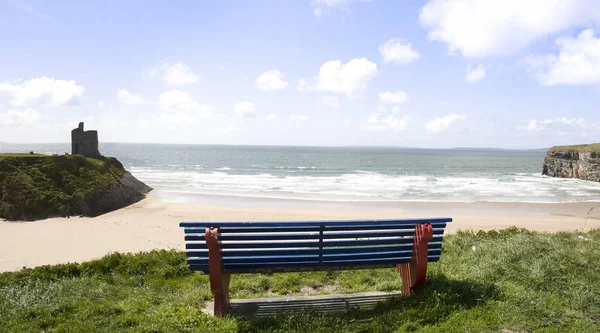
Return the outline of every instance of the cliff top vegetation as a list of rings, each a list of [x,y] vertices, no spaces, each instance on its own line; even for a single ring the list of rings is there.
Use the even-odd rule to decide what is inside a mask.
[[[86,158],[81,155],[8,154],[0,154],[0,218],[11,220],[33,220],[59,216],[82,215],[90,215],[90,204],[126,172],[124,167],[116,158],[110,157],[100,159]]]
[[[595,143],[591,144],[572,145],[566,146],[555,146],[549,149],[550,152],[574,151],[581,152],[600,152],[600,143]]]

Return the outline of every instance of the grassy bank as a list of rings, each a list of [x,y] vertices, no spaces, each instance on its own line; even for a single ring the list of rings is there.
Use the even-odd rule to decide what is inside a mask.
[[[34,220],[57,216],[80,215],[93,215],[96,209],[93,205],[95,200],[114,183],[118,180],[125,170],[119,161],[111,157],[101,159],[86,158],[80,155],[5,154],[0,154],[0,218],[11,220]]]
[[[336,315],[298,314],[264,318],[228,318],[216,319],[203,314],[200,310],[211,297],[207,277],[187,271],[184,254],[176,251],[156,251],[131,255],[113,254],[92,262],[42,267],[0,274],[0,331],[13,332],[172,332],[181,331],[204,332],[501,332],[597,332],[600,328],[600,230],[583,233],[544,234],[513,229],[498,232],[460,233],[446,237],[441,261],[430,266],[427,283],[417,296],[389,301],[372,310],[365,310]],[[309,291],[320,294],[325,287],[342,293],[368,291],[399,290],[401,281],[393,269],[354,271],[240,275],[233,275],[231,286],[232,298],[258,297],[276,294],[285,295]]]

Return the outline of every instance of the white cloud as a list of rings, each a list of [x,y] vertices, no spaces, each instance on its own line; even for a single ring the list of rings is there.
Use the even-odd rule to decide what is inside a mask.
[[[398,106],[394,106],[390,108],[387,107],[383,105],[379,105],[378,108],[378,113],[387,113],[385,112],[397,113],[401,111],[400,107]]]
[[[413,49],[411,43],[403,43],[399,38],[394,38],[387,41],[379,46],[379,51],[382,56],[385,63],[389,63],[406,64],[418,60],[420,57],[420,53]]]
[[[271,121],[273,121],[277,119],[277,118],[276,114],[272,113],[271,113],[266,116],[266,120]]]
[[[558,56],[548,54],[544,56],[531,56],[526,58],[525,61],[530,67],[532,71],[537,72],[538,82],[543,85],[575,85],[596,84],[600,83],[600,38],[594,37],[594,30],[588,29],[583,31],[575,38],[560,38],[555,41],[559,49]]]
[[[313,14],[320,17],[327,13],[331,8],[342,8],[347,7],[348,4],[358,0],[314,0],[310,3],[313,9]],[[362,1],[371,1],[369,0],[359,0]]]
[[[263,91],[267,92],[285,89],[288,85],[288,83],[285,79],[283,74],[280,70],[275,69],[269,70],[260,75],[256,80],[255,83],[257,89]]]
[[[78,105],[83,97],[84,87],[71,80],[59,80],[48,77],[40,77],[22,82],[13,84],[5,82],[0,84],[0,94],[8,94],[11,98],[10,104],[17,106],[31,105],[33,104],[47,106],[59,106]]]
[[[253,103],[248,101],[243,101],[235,104],[234,109],[235,112],[238,117],[247,118],[252,117],[256,117],[256,109]]]
[[[466,71],[465,76],[466,81],[470,83],[474,83],[483,79],[486,77],[486,68],[481,64],[480,63],[477,67],[473,67],[469,64],[467,67]]]
[[[367,88],[367,84],[378,72],[377,65],[364,58],[356,58],[344,64],[338,60],[329,61],[320,66],[319,75],[313,78],[312,83],[302,79],[298,84],[298,90],[303,91],[313,89],[331,93],[344,94],[350,98],[355,97]]]
[[[290,115],[289,118],[290,121],[297,122],[302,122],[310,120],[310,117],[306,115]]]
[[[105,103],[103,100],[100,100],[98,103],[98,108],[101,109],[104,107]]]
[[[466,119],[466,115],[459,115],[454,113],[452,114],[446,115],[442,117],[437,117],[426,124],[425,129],[430,133],[435,134],[443,132],[447,130],[454,124],[460,121],[464,121]]]
[[[192,72],[189,66],[182,62],[177,62],[173,64],[167,62],[163,62],[155,67],[150,71],[150,77],[159,77],[163,79],[167,84],[174,86],[180,86],[192,83],[198,82],[199,78],[196,74]]]
[[[531,120],[526,127],[527,131],[537,131],[541,130],[541,126],[538,125],[538,121],[536,120]]]
[[[586,142],[596,140],[600,129],[600,122],[582,118],[558,117],[557,118],[537,119],[533,119],[528,122],[526,126],[518,126],[517,129],[522,131],[526,131],[530,136],[537,137],[545,137],[554,140],[559,137],[566,141]],[[564,138],[569,138],[568,140]]]
[[[458,51],[465,57],[474,58],[508,55],[512,54],[535,41],[566,29],[587,24],[600,18],[600,1],[594,0],[506,0],[502,1],[492,0],[430,0],[420,11],[419,19],[421,24],[429,30],[428,36],[430,40],[443,42],[447,44],[451,53]]]
[[[340,107],[339,97],[334,95],[328,95],[322,97],[321,102],[323,106],[334,109],[339,109]]]
[[[9,110],[5,112],[0,113],[0,126],[4,127],[23,126],[32,124],[37,122],[40,118],[40,114],[36,110],[29,108],[25,109],[27,110],[21,111],[13,110]]]
[[[372,112],[369,116],[366,122],[362,123],[362,129],[372,131],[377,131],[384,132],[390,130],[398,132],[403,131],[407,128],[407,124],[411,117],[406,116],[399,118],[392,115],[382,118],[380,112]]]
[[[156,132],[149,140],[155,140],[166,132],[171,132],[171,136],[184,136],[188,133],[195,131],[202,127],[204,131],[213,130],[220,128],[218,124],[221,119],[213,107],[206,105],[202,105],[189,94],[179,90],[171,90],[160,94],[158,101],[158,105],[163,112],[151,114],[143,114],[141,118],[136,125],[144,129],[149,128],[154,128]],[[171,137],[167,137],[166,140],[171,140]]]
[[[572,126],[585,127],[586,123],[583,118],[576,118],[558,117],[560,118],[538,120],[534,119],[530,121],[526,127],[526,130],[530,132],[536,132],[541,131],[547,129],[557,129],[561,127],[568,126]]]
[[[533,118],[530,122],[529,120],[529,124],[527,124],[527,130],[530,132],[534,132],[538,131],[542,129],[542,126],[538,125],[538,121],[534,119]]]
[[[304,79],[300,79],[297,85],[297,91],[302,92],[310,90],[310,88],[309,83]]]
[[[128,105],[134,105],[143,104],[144,100],[141,96],[133,94],[124,89],[122,89],[118,91],[118,98],[121,103]]]
[[[379,99],[382,103],[393,104],[402,104],[407,102],[408,100],[408,96],[404,91],[394,92],[387,91],[383,91],[378,94]]]
[[[214,110],[210,107],[205,105],[201,105],[198,101],[194,100],[187,92],[176,90],[171,90],[160,94],[158,103],[161,109],[168,112],[175,113],[192,113],[207,116],[211,116]]]

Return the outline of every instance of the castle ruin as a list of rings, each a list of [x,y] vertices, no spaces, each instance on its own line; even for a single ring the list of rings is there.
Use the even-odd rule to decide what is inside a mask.
[[[80,121],[78,128],[73,129],[71,133],[72,154],[80,154],[86,157],[93,158],[98,158],[102,156],[100,153],[98,148],[99,144],[98,137],[98,133],[96,130],[92,130],[84,131],[84,123]]]

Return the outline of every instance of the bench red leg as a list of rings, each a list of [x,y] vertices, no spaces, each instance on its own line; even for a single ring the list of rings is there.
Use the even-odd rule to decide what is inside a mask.
[[[229,310],[229,291],[230,273],[223,270],[223,265],[221,252],[220,233],[218,228],[206,228],[205,234],[206,238],[206,242],[208,249],[209,271],[209,277],[211,289],[214,297],[214,315],[220,317],[226,315]]]
[[[402,285],[401,294],[407,296],[413,294],[416,288],[417,288],[425,282],[427,269],[428,257],[428,242],[432,240],[433,232],[431,224],[416,224],[411,260],[410,263],[398,264],[397,267],[402,280]]]

